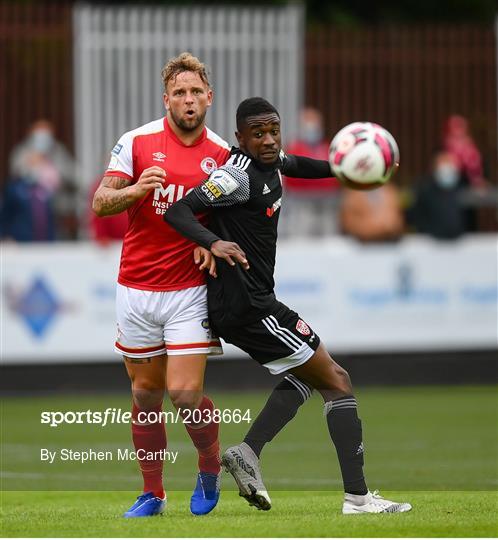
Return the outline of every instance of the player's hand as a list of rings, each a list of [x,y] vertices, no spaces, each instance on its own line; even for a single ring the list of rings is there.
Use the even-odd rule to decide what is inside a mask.
[[[249,270],[249,265],[244,252],[237,243],[220,240],[218,240],[211,245],[211,253],[217,257],[223,258],[225,260],[232,266],[235,266],[236,262],[240,263],[245,270]]]
[[[147,168],[143,171],[138,180],[134,185],[130,186],[134,193],[137,199],[141,199],[149,192],[154,189],[162,187],[165,182],[166,173],[163,169],[157,166]]]
[[[194,261],[196,265],[200,265],[199,268],[200,271],[204,270],[208,270],[209,274],[213,277],[217,278],[216,265],[216,260],[210,251],[202,247],[198,246],[194,250]]]

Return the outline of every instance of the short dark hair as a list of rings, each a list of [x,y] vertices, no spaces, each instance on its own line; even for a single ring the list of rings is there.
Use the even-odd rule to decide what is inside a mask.
[[[240,131],[247,118],[253,116],[266,113],[275,113],[280,119],[280,115],[275,107],[262,97],[253,97],[243,100],[238,106],[236,114],[236,121],[237,129]]]

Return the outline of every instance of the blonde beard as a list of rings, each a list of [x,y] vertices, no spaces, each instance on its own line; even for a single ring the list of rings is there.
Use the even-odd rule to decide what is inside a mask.
[[[170,115],[172,120],[178,128],[186,132],[190,132],[194,131],[205,122],[206,111],[203,115],[198,115],[194,117],[191,121],[195,121],[195,124],[191,125],[185,123],[181,118],[179,119],[175,116],[171,110],[167,111]]]

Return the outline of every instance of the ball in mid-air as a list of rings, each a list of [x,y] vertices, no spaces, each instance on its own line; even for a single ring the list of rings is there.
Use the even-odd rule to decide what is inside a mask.
[[[387,182],[399,166],[399,149],[393,136],[380,125],[368,122],[355,122],[344,127],[334,136],[329,149],[329,159],[330,165],[337,178],[346,186],[354,189],[367,190],[379,187]]]

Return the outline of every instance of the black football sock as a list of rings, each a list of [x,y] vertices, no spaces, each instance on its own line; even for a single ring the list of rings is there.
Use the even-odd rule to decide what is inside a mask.
[[[368,491],[363,472],[363,467],[364,463],[363,454],[362,429],[361,422],[357,414],[357,404],[354,396],[347,396],[325,403],[325,413],[330,435],[335,446],[338,457],[342,475],[345,492],[358,495],[365,495]]]
[[[275,387],[264,407],[254,421],[244,440],[251,448],[258,457],[266,443],[271,441],[287,424],[296,414],[299,408],[311,395],[313,390],[310,386],[294,376],[289,374]]]

